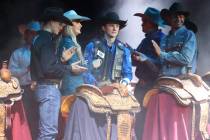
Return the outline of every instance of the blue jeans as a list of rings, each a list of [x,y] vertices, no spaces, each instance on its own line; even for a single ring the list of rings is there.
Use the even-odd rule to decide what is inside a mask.
[[[42,84],[44,85],[38,85],[36,90],[35,93],[35,97],[37,101],[39,104],[39,118],[39,132],[37,140],[55,140],[58,132],[58,122],[59,112],[61,100],[61,95],[59,89],[54,85],[46,85]]]

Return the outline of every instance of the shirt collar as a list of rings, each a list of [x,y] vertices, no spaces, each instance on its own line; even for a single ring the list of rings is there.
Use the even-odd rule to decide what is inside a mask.
[[[184,31],[185,29],[186,31],[186,27],[184,25],[182,26],[176,30],[174,31],[170,31],[169,34],[172,35],[174,34],[175,35],[180,33]]]
[[[145,34],[145,37],[149,37],[147,38],[153,37],[159,35],[159,34],[161,31],[161,29],[157,29],[159,30],[153,30]]]

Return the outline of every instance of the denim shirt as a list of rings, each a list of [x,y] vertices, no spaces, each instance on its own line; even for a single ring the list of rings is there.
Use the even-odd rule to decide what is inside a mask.
[[[145,33],[145,37],[141,42],[137,48],[136,51],[140,52],[146,55],[148,60],[155,64],[156,66],[156,67],[160,68],[160,60],[156,54],[156,53],[152,44],[151,40],[153,40],[159,44],[160,44],[160,42],[165,36],[165,34],[160,30],[154,30],[156,31],[152,31],[146,34]],[[137,61],[133,60],[133,65],[136,66],[137,66],[135,73],[138,78],[148,82],[152,82],[157,78],[158,74],[159,73],[155,74],[153,70],[147,66],[147,64]]]
[[[92,65],[92,63],[94,59],[95,47],[93,42],[89,42],[91,43],[88,43],[85,49],[85,56],[84,54],[85,60],[89,61],[88,62],[88,74],[87,72],[84,76],[84,80],[85,78],[86,83],[93,84],[97,85],[98,82],[102,82],[97,80],[96,75],[92,74],[95,72],[92,71],[98,71],[94,74],[102,74],[102,69],[98,68],[100,69],[95,70]],[[122,42],[123,48],[123,52],[124,52],[123,56],[122,67],[121,76],[122,74],[122,80],[126,81],[128,84],[132,78],[132,71],[131,56],[130,51],[128,48],[127,49],[123,43]],[[106,55],[111,54],[112,59],[108,68],[109,77],[110,79],[108,80],[112,81],[114,79],[110,78],[112,77],[112,72],[114,61],[116,51],[116,47],[117,43],[121,43],[120,41],[116,39],[114,43],[113,43],[111,47],[109,46],[108,45],[106,40],[104,39],[102,39],[103,47],[105,48],[106,52],[105,56]]]
[[[83,81],[83,77],[82,74],[74,75],[76,74],[71,73],[68,73],[64,74],[62,81],[61,91],[62,95],[67,96],[65,95],[69,95],[73,93],[74,93],[77,87],[84,83]],[[72,47],[75,47],[75,45],[73,41],[72,40],[71,36],[63,36],[59,45],[58,51],[59,57],[60,59],[62,54],[62,53],[64,49],[64,48],[68,49]],[[71,58],[71,59],[67,61],[67,65],[71,65],[71,64],[80,60],[77,53],[75,53]]]
[[[146,34],[145,33],[145,37],[141,42],[139,46],[138,46],[136,50],[139,52],[140,52],[146,55],[153,63],[160,64],[160,62],[157,55],[156,54],[153,46],[151,40],[153,40],[159,44],[161,40],[165,37],[165,34],[160,30],[156,30],[158,31],[152,31]]]
[[[25,44],[24,43],[23,47],[16,49],[12,54],[10,58],[9,64],[9,68],[13,76],[17,77],[19,81],[22,86],[31,84],[31,79],[30,70],[29,65],[30,67],[30,60],[31,54],[30,47]]]
[[[187,27],[183,26],[174,32],[169,32],[169,35],[164,38],[161,43],[161,47],[162,49],[160,55],[160,60],[162,64],[162,74],[166,76],[177,76],[182,74],[186,74],[188,70],[188,67],[192,67],[192,73],[196,73],[195,72],[197,65],[197,46],[196,37],[194,33],[186,28]],[[165,51],[169,48],[172,48],[177,46],[180,46],[180,49],[176,50],[168,51],[169,52]]]

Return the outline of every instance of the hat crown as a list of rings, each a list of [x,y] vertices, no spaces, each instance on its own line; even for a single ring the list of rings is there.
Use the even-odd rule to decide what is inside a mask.
[[[186,11],[181,3],[176,2],[172,4],[169,9],[170,12],[175,12],[173,13],[180,12],[185,12]]]
[[[73,20],[79,20],[84,21],[89,20],[91,19],[85,16],[82,16],[77,14],[76,11],[72,10],[65,12],[64,15],[65,17],[72,21]]]
[[[144,15],[150,18],[150,20],[160,26],[163,26],[163,21],[160,15],[160,11],[154,8],[150,7],[149,7],[145,10]]]
[[[120,19],[117,13],[113,12],[108,12],[104,17],[108,19],[119,20],[120,20]]]
[[[61,8],[55,7],[49,7],[44,10],[44,15],[48,15],[46,16],[51,15],[63,15],[63,10]]]
[[[70,20],[63,15],[63,9],[56,7],[49,7],[45,9],[39,20],[43,22],[47,22],[51,20],[56,21],[63,23],[68,23],[66,24],[70,23]]]
[[[32,21],[28,23],[27,26],[27,27],[29,30],[38,31],[41,29],[41,26],[39,22],[37,21]]]
[[[158,20],[160,20],[161,16],[160,18],[160,11],[154,8],[149,7],[149,9],[148,7],[144,13],[144,14],[150,18],[155,21]]]
[[[78,16],[79,15],[75,12],[77,11],[71,10],[66,12],[65,11],[64,16],[65,16],[69,18],[72,17]]]
[[[127,21],[123,20],[120,19],[119,15],[115,12],[107,12],[105,15],[99,18],[98,19],[98,23],[100,23],[102,25],[109,23],[115,23],[120,25],[120,29],[124,28],[126,25]]]

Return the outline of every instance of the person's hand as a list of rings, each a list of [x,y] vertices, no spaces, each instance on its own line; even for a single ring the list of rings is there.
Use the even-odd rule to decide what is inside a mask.
[[[31,85],[30,86],[31,90],[34,91],[36,89],[37,83],[36,81],[32,81]]]
[[[79,65],[81,62],[82,61],[78,61],[71,64],[71,66],[72,69],[71,70],[72,73],[77,75],[82,73],[88,70],[87,69],[87,68]]]
[[[152,39],[152,43],[155,49],[156,54],[159,56],[160,56],[161,50],[158,44],[153,40]]]
[[[77,48],[76,47],[72,47],[67,49],[64,47],[64,49],[62,53],[61,61],[64,62],[68,61],[70,58],[71,60],[71,58],[75,53]]]
[[[97,59],[93,60],[92,64],[95,69],[99,68],[100,67],[102,63],[102,59]]]

